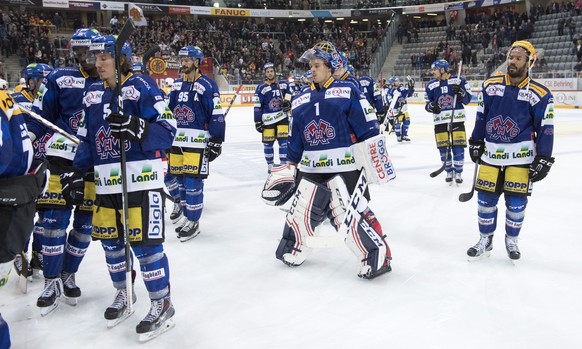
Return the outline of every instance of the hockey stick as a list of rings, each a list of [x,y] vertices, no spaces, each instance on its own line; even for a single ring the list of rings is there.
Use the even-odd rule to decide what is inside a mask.
[[[472,186],[470,191],[466,193],[463,193],[459,195],[459,201],[462,202],[466,202],[470,200],[473,196],[475,188],[478,172],[479,164],[478,160],[475,164]]]
[[[20,291],[24,294],[27,294],[28,280],[28,272],[29,264],[26,253],[23,251],[21,251],[20,254],[22,260],[21,271],[21,272],[19,276],[19,287]]]
[[[147,64],[148,64],[150,59],[158,52],[162,49],[161,48],[160,46],[156,44],[148,49],[144,54],[142,58],[142,65],[145,71],[144,70],[143,74],[149,75],[149,72],[147,68]]]
[[[388,108],[384,121],[383,126],[384,126],[383,129],[382,133],[386,133],[385,132],[388,127],[389,122],[388,120],[389,118],[388,113],[394,108],[398,98],[400,97],[400,92],[397,90],[396,90],[393,95],[392,100]],[[392,123],[392,130],[394,129],[394,125]],[[393,132],[394,131],[390,131],[389,134]]]
[[[28,115],[45,126],[58,133],[62,135],[76,144],[80,143],[79,139],[75,136],[70,134],[59,127],[55,125],[38,114],[28,109],[24,106],[18,103],[15,104],[22,110],[22,112]]]
[[[429,174],[432,179],[437,176],[445,170],[447,162],[449,158],[449,154],[451,151],[453,139],[452,138],[452,127],[454,119],[455,113],[455,109],[457,102],[457,96],[455,93],[453,100],[453,109],[451,113],[451,119],[449,123],[447,128],[448,134],[448,138],[445,156],[445,160],[442,164],[440,168],[433,172]],[[463,60],[459,61],[457,78],[460,79],[462,65],[462,61]]]
[[[126,268],[126,281],[127,303],[127,310],[129,314],[133,313],[133,298],[132,275],[131,254],[129,230],[129,217],[128,198],[127,175],[127,164],[125,144],[127,140],[121,140],[120,145],[122,189],[122,222],[124,227],[124,231]],[[135,26],[132,20],[127,20],[117,38],[115,44],[116,91],[118,106],[118,112],[123,114],[123,101],[121,85],[122,80],[121,75],[121,52],[123,46],[135,29]]]
[[[226,117],[232,106],[241,89],[242,89],[243,84],[240,84],[233,97],[230,102],[228,107],[227,108],[224,114],[224,117]]]
[[[331,248],[336,246],[347,238],[350,233],[350,229],[360,215],[357,208],[364,196],[368,183],[364,170],[362,169],[353,192],[348,203],[342,222],[336,234],[329,236],[308,236],[305,241],[306,246],[313,248]]]

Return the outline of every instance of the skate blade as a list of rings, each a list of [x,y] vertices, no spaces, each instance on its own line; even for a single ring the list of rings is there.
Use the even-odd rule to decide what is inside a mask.
[[[128,318],[134,313],[134,309],[130,312],[126,309],[122,314],[121,316],[115,319],[111,320],[107,320],[107,328],[112,328],[116,326]]]
[[[380,270],[373,274],[358,274],[358,277],[363,278],[361,279],[371,280],[381,275],[391,272],[392,270],[391,266],[387,266],[389,267],[384,267],[380,269]]]
[[[64,295],[63,294],[63,298],[62,296],[61,299],[64,303],[69,305],[72,306],[76,306],[78,303],[78,298],[68,297]]]
[[[176,225],[178,225],[185,217],[182,213],[178,218],[172,219],[171,220],[172,223]]]
[[[171,319],[166,320],[160,327],[152,331],[144,333],[139,334],[138,340],[141,342],[145,342],[153,339],[166,332],[175,326],[175,323],[172,317]]]
[[[32,282],[32,278],[30,277],[26,277],[26,276],[21,274],[19,277],[18,287],[23,294],[27,294],[28,282]]]
[[[191,236],[186,237],[182,237],[178,236],[178,238],[180,241],[181,242],[185,242],[190,240],[196,237],[201,233],[199,232],[196,233]]]
[[[43,273],[41,269],[34,269],[33,267],[33,271],[32,278],[36,279],[43,278],[44,278]]]
[[[471,262],[481,260],[479,259],[489,258],[491,254],[491,251],[487,251],[482,254],[478,256],[473,257],[469,256],[468,257],[468,261]]]
[[[59,303],[59,299],[56,299],[52,306],[44,307],[40,308],[40,311],[41,317],[45,317],[50,314],[55,310],[58,308]]]

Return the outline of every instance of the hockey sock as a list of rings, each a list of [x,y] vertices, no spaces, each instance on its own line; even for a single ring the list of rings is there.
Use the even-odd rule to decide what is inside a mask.
[[[204,187],[204,183],[202,179],[189,176],[184,176],[183,180],[184,184],[185,192],[185,205],[183,205],[184,211],[183,209],[184,215],[188,220],[196,222],[199,221],[203,210],[203,202],[204,196],[203,191]]]
[[[480,234],[487,235],[494,233],[496,229],[497,219],[497,205],[499,196],[493,194],[479,193],[478,196],[478,222]]]
[[[113,285],[116,289],[126,288],[126,267],[125,250],[123,241],[118,239],[113,239],[111,240],[102,240],[102,246],[105,252],[106,263]],[[131,254],[132,258],[133,260],[133,254]]]
[[[457,146],[453,146],[455,147],[452,147],[453,157],[453,166],[456,173],[462,173],[463,169],[464,161],[464,147]]]
[[[446,172],[450,172],[453,170],[453,166],[452,157],[449,149],[449,153],[448,157],[446,154],[447,152],[447,148],[445,147],[441,148],[438,148],[440,154],[441,162],[445,163],[445,170]],[[446,164],[445,162],[446,160]]]
[[[272,165],[274,162],[274,142],[270,142],[268,143],[264,143],[264,156],[267,163]]]
[[[38,252],[42,251],[42,242],[44,231],[44,230],[40,224],[40,218],[39,220],[35,225],[33,230],[32,241],[32,250]],[[25,251],[26,253],[27,249],[26,247]],[[27,245],[28,247],[28,242]]]
[[[43,253],[43,273],[45,278],[55,278],[61,275],[64,259],[64,250],[66,239],[66,233],[65,229],[44,229],[42,255]]]
[[[506,195],[506,221],[505,228],[507,236],[518,236],[520,232],[524,220],[525,214],[525,209],[527,205],[527,197],[521,196]]]
[[[164,178],[164,182],[168,190],[170,195],[174,200],[176,202],[180,200],[180,192],[178,178],[172,175],[168,172]]]
[[[169,279],[170,275],[169,270],[169,266],[167,257],[163,251],[163,246],[160,244],[156,245],[146,245],[134,246],[133,249],[139,262],[143,280],[149,293],[149,298],[154,300],[163,298],[169,294]]]
[[[280,164],[285,164],[287,161],[287,139],[280,139],[278,140],[279,148],[279,158]]]

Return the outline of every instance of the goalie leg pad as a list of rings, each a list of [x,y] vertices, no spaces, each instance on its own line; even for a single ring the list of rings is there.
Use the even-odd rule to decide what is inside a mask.
[[[330,209],[328,212],[328,217],[332,225],[335,229],[337,231],[343,220],[346,210],[346,208],[349,203],[350,197],[346,184],[342,176],[336,174],[332,179],[328,181],[327,185],[330,190]]]
[[[295,191],[295,181],[294,176],[295,170],[295,166],[290,167],[286,165],[280,165],[272,168],[268,176],[262,191],[261,196],[264,202],[269,205],[278,206],[285,204],[293,195]]]
[[[361,263],[362,262],[358,276],[365,278],[372,278],[383,273],[390,271],[391,252],[380,224],[371,210],[367,207],[362,214],[358,224],[352,228],[345,242]]]
[[[309,236],[317,236],[316,229],[326,218],[331,193],[327,186],[313,182],[306,178],[302,178],[298,186],[290,208],[286,218],[286,222],[281,241],[276,252],[276,258],[281,260],[286,264],[292,266],[297,266],[302,264],[310,253],[311,249],[303,244]]]
[[[357,168],[362,168],[365,172],[368,183],[374,183],[383,184],[397,177],[386,147],[385,137],[381,134],[361,142],[357,143],[353,145],[354,156]]]

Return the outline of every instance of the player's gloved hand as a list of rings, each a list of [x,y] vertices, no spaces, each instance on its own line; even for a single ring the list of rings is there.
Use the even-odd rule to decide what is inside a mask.
[[[485,150],[485,144],[483,140],[475,140],[471,138],[469,140],[469,153],[470,157],[473,162],[478,163],[481,157]]]
[[[128,140],[134,142],[142,142],[148,134],[149,128],[149,122],[136,116],[118,113],[116,112],[109,115],[105,119],[109,124],[111,130],[111,134],[115,137],[122,140]]]
[[[62,187],[62,193],[65,200],[68,204],[73,205],[79,205],[83,203],[84,199],[84,184],[83,175],[81,171],[75,168],[70,167],[66,169],[60,176],[60,180]]]
[[[533,162],[530,164],[529,173],[529,177],[533,183],[541,180],[546,177],[555,161],[554,157],[550,157],[541,155],[536,155]]]
[[[264,129],[264,125],[262,121],[256,121],[255,124],[255,128],[257,132],[262,133],[263,129]]]
[[[411,78],[408,81],[408,89],[413,89],[415,85],[415,80]]]
[[[429,112],[435,114],[439,114],[441,111],[441,107],[435,102],[431,102],[427,104],[426,109]]]
[[[288,113],[291,111],[291,102],[288,100],[283,100],[282,104],[282,108],[283,112]]]
[[[388,109],[385,109],[376,113],[378,120],[381,124],[383,124],[386,116],[387,110]]]
[[[465,95],[465,91],[459,86],[461,85],[456,84],[451,86],[451,91],[452,91],[455,96],[456,94],[459,98],[463,98]]]
[[[211,162],[217,158],[221,153],[222,149],[222,141],[220,138],[216,137],[210,137],[207,144],[208,156],[208,160]]]

